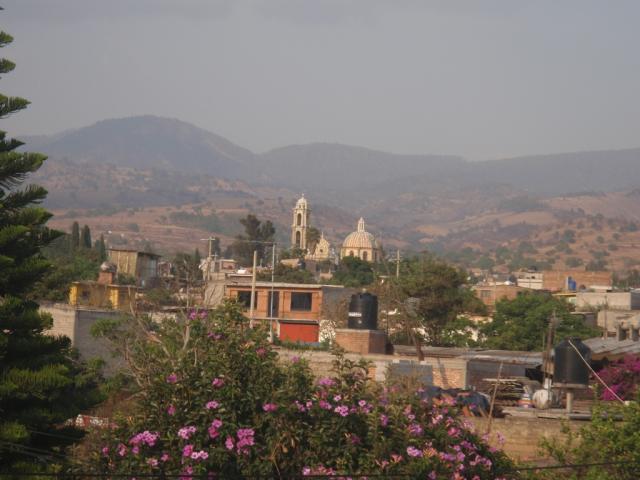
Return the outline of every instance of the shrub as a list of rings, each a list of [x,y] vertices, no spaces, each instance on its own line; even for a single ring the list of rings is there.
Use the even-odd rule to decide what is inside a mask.
[[[395,386],[384,387],[372,384],[367,377],[367,364],[336,356],[334,376],[314,381],[307,361],[295,359],[286,364],[280,363],[261,329],[250,329],[237,303],[226,303],[209,314],[194,312],[188,318],[167,320],[158,325],[147,323],[148,331],[133,335],[126,323],[117,326],[126,341],[131,364],[136,366],[135,380],[141,387],[136,411],[130,417],[118,419],[114,431],[106,434],[104,445],[90,462],[106,473],[179,474],[183,476],[213,474],[220,478],[241,478],[252,476],[275,478],[348,473],[388,475],[403,474],[415,478],[496,478],[512,467],[508,459],[472,433],[459,418],[454,405],[433,405],[421,399],[421,390],[408,393]],[[118,333],[113,330],[108,335],[117,341]]]

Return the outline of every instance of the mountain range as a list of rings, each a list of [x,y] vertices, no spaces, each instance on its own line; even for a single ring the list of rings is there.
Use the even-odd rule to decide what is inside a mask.
[[[567,212],[583,210],[584,215],[605,213],[612,218],[639,221],[640,195],[627,195],[640,187],[640,149],[564,153],[472,162],[455,155],[404,155],[333,143],[317,143],[285,146],[262,153],[255,153],[220,136],[179,120],[150,116],[102,120],[90,126],[49,136],[24,137],[28,150],[45,152],[50,158],[35,178],[50,190],[48,206],[63,213],[68,210],[142,208],[200,208],[204,205],[212,206],[211,215],[238,215],[243,211],[251,211],[276,221],[285,232],[288,227],[291,202],[303,192],[310,198],[315,217],[322,220],[320,227],[338,240],[362,214],[366,217],[372,230],[391,244],[414,248],[445,240],[456,247],[471,244],[479,248],[491,238],[494,246],[527,230],[510,226],[520,223],[549,225],[563,222]]]

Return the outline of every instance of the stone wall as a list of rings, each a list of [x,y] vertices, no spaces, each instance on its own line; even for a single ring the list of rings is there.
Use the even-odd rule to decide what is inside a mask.
[[[467,361],[459,358],[448,358],[428,357],[420,363],[415,357],[405,357],[393,355],[373,355],[345,354],[346,358],[356,361],[362,358],[372,363],[369,373],[370,377],[377,381],[384,381],[388,373],[392,377],[397,375],[412,376],[418,381],[446,388],[465,388],[467,379]],[[292,357],[299,357],[304,358],[309,362],[311,370],[318,377],[331,375],[334,357],[331,353],[322,351],[306,351],[277,349],[280,358],[285,361],[290,361]]]
[[[527,461],[549,461],[540,446],[543,439],[550,440],[554,439],[559,442],[563,442],[567,436],[562,430],[566,426],[574,432],[586,423],[579,421],[573,421],[532,417],[507,417],[505,418],[493,418],[491,424],[491,433],[489,437],[489,443],[495,447],[503,449],[507,455],[516,460]],[[464,419],[478,435],[483,435],[487,433],[488,418],[473,417]],[[505,438],[502,442],[500,437]]]

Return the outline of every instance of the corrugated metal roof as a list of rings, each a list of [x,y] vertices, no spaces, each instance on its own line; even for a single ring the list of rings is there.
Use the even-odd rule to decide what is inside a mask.
[[[606,357],[610,359],[627,355],[640,355],[640,341],[634,341],[630,339],[619,341],[614,338],[592,338],[582,341],[592,350],[592,358],[597,359]]]

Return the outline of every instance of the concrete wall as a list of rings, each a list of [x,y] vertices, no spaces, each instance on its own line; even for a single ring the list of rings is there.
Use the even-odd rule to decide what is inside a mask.
[[[610,333],[616,333],[618,324],[622,322],[635,321],[640,321],[640,311],[636,310],[622,311],[624,310],[600,310],[597,315],[597,326],[608,331]]]
[[[605,304],[609,310],[640,310],[640,292],[578,292],[576,296],[576,306],[578,309],[583,308],[604,308]]]
[[[64,335],[71,339],[73,347],[77,349],[81,359],[85,361],[95,358],[100,358],[105,361],[105,373],[108,375],[114,372],[121,364],[121,360],[112,357],[108,343],[104,340],[95,338],[91,334],[91,327],[100,319],[118,317],[122,313],[111,310],[103,310],[78,308],[65,304],[56,303],[41,305],[40,310],[50,314],[53,318],[53,327],[45,333],[52,335]]]

